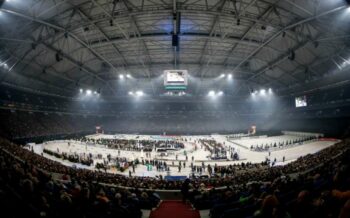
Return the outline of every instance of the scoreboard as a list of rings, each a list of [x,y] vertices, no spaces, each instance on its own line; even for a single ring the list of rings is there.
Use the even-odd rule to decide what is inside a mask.
[[[188,85],[188,71],[186,70],[165,70],[164,73],[164,85],[166,90],[186,90]]]
[[[295,103],[296,107],[306,107],[307,105],[307,100],[306,96],[299,96],[301,97],[296,97],[295,99]]]

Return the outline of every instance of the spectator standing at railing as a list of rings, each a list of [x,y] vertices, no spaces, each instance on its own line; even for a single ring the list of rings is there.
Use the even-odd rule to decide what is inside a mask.
[[[187,200],[189,200],[189,194],[190,184],[190,180],[188,179],[186,179],[182,185],[181,190],[182,197],[183,201],[183,203],[186,203]]]

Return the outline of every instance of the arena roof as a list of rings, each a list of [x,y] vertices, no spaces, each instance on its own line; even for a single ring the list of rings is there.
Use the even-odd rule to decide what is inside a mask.
[[[350,64],[349,46],[350,28],[350,10],[346,0],[318,0],[314,1],[296,0],[6,0],[0,10],[0,43],[1,83],[67,95],[77,92],[81,87],[98,90],[107,95],[127,95],[128,91],[137,87],[152,95],[159,95],[164,91],[161,76],[164,69],[187,69],[195,82],[188,88],[193,95],[206,94],[208,89],[215,88],[236,95],[261,87],[283,88],[317,78],[336,70],[341,70]],[[218,82],[214,79],[223,74],[232,74],[237,84],[233,86],[223,80]],[[133,79],[128,82],[120,81],[119,74],[130,74]],[[173,35],[179,35],[179,44],[176,48],[172,44]]]

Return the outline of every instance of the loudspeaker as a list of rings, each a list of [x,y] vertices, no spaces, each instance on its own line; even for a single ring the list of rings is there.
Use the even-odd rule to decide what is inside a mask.
[[[294,59],[295,61],[295,53],[292,49],[290,52],[290,54],[288,58],[293,61]]]
[[[177,47],[178,47],[179,43],[179,38],[177,34],[176,35],[172,35],[172,46]]]
[[[59,56],[61,55],[57,52],[55,56],[57,62],[59,62],[63,59]]]

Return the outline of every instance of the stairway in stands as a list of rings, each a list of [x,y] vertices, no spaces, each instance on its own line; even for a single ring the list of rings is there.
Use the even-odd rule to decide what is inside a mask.
[[[185,204],[181,201],[163,201],[157,209],[151,212],[150,217],[151,218],[200,218],[200,214],[198,210],[194,210],[189,204]]]

